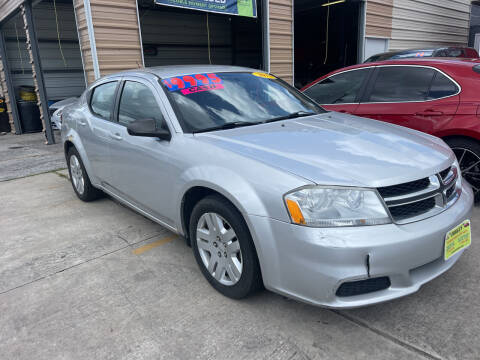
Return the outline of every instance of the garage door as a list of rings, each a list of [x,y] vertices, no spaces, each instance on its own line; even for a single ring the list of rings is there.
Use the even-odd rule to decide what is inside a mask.
[[[58,19],[58,31],[61,41],[61,48],[58,42],[57,35],[57,26],[53,4],[42,2],[34,7],[33,11],[38,41],[48,100],[60,100],[67,97],[79,96],[85,88],[85,83],[81,56],[79,48],[74,12],[72,4],[56,4]],[[33,86],[32,72],[29,55],[25,43],[25,32],[22,18],[18,15],[7,22],[4,28],[9,65],[12,75],[13,84],[15,88],[22,85],[28,85]]]

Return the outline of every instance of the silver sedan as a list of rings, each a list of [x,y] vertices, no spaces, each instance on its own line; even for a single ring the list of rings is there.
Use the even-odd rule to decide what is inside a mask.
[[[232,298],[242,298],[263,287],[292,298],[318,305],[337,308],[357,307],[389,300],[415,292],[424,284],[452,267],[471,242],[469,217],[473,201],[471,188],[462,178],[453,153],[441,139],[393,125],[324,110],[304,95],[271,74],[247,68],[220,66],[171,66],[131,71],[104,77],[90,86],[76,103],[63,109],[62,136],[73,189],[81,200],[91,201],[106,193],[147,217],[183,236],[192,247],[200,269],[210,284],[221,293]]]

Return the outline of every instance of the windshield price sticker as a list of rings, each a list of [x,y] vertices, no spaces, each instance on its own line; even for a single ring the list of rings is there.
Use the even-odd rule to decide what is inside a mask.
[[[256,72],[252,73],[252,75],[263,78],[270,79],[276,79],[276,77],[270,74],[266,73],[259,72]]]
[[[181,93],[184,95],[205,91],[214,90],[224,89],[223,85],[221,84],[208,84],[210,85],[205,85],[195,86],[188,88],[185,89],[181,89]]]
[[[219,89],[223,89],[222,81],[216,74],[212,73],[207,73],[203,74],[195,74],[176,77],[169,78],[161,80],[167,88],[171,92],[180,90],[184,95],[202,91],[214,90]]]

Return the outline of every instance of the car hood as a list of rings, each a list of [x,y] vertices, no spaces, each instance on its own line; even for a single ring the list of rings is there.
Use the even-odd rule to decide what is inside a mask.
[[[203,142],[207,142],[223,150],[231,151],[294,174],[317,184],[359,186],[374,187],[391,185],[410,181],[429,176],[446,168],[454,161],[454,154],[443,141],[435,137],[402,127],[346,114],[331,112],[324,114],[215,132],[196,134],[195,138]]]

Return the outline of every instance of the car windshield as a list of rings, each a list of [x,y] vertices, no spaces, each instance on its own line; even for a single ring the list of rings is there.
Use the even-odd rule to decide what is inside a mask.
[[[194,74],[163,79],[161,81],[165,87],[176,112],[184,132],[191,133],[245,126],[279,120],[311,115],[326,112],[321,107],[292,87],[272,75],[261,72],[225,72],[223,73],[210,73]]]

